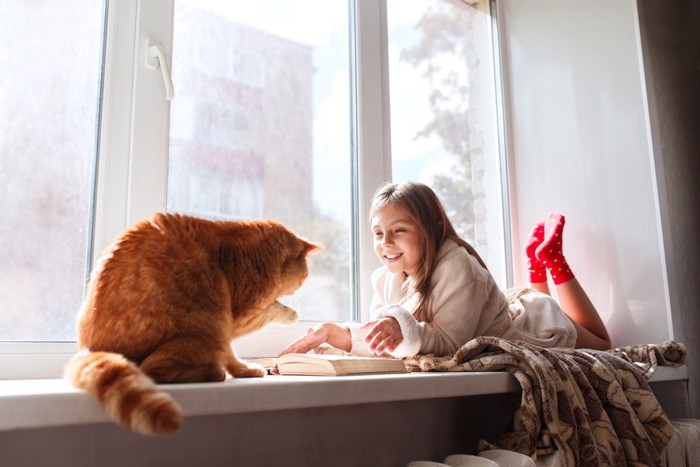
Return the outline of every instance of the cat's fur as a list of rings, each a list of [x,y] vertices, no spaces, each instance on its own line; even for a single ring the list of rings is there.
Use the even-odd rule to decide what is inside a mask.
[[[231,340],[256,330],[272,321],[291,323],[297,321],[297,312],[277,301],[280,296],[290,294],[301,286],[308,274],[307,255],[319,247],[296,235],[283,225],[274,221],[227,222],[206,220],[177,214],[157,214],[150,220],[138,222],[117,238],[93,271],[78,322],[78,352],[65,369],[65,377],[74,385],[97,397],[112,418],[138,432],[146,434],[161,434],[176,430],[182,422],[180,407],[154,384],[223,381],[227,372],[234,377],[260,377],[265,373],[262,367],[238,360],[231,346]]]

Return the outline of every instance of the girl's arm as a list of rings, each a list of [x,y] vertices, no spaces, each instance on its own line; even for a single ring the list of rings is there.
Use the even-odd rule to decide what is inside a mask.
[[[431,353],[437,356],[452,354],[465,343],[475,337],[477,328],[481,328],[481,320],[486,318],[482,312],[489,300],[489,296],[486,285],[479,281],[473,281],[460,287],[449,285],[433,291],[439,293],[432,309],[432,321],[417,323],[421,340],[420,353],[425,354]]]
[[[493,335],[500,335],[507,325],[509,318],[507,301],[488,271],[482,268],[475,259],[460,248],[449,253],[436,267],[431,281],[433,285],[429,299],[428,322],[416,323],[419,329],[421,342],[420,349],[421,354],[449,355],[478,334]]]
[[[334,323],[322,323],[309,329],[306,334],[289,345],[277,355],[280,356],[290,353],[306,353],[322,344],[326,343],[336,348],[349,352],[351,348],[351,337],[349,329]]]

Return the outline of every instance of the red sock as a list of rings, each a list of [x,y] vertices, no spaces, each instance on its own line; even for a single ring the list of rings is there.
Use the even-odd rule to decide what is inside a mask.
[[[535,283],[546,282],[547,279],[545,266],[536,258],[536,251],[538,247],[544,239],[544,222],[541,222],[533,226],[530,236],[525,244],[525,250],[527,258],[527,266],[530,283]]]
[[[549,270],[555,285],[562,283],[575,277],[567,263],[563,254],[563,230],[565,222],[564,216],[560,214],[549,214],[545,222],[544,240],[537,248],[535,254],[536,258]]]

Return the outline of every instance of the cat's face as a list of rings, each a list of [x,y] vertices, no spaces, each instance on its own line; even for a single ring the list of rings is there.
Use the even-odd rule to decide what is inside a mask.
[[[299,289],[308,276],[308,264],[307,259],[309,255],[312,255],[320,251],[321,247],[293,234],[293,238],[290,238],[288,249],[286,253],[287,257],[282,267],[285,280],[283,291],[283,295],[289,295]]]
[[[278,289],[282,295],[291,295],[303,284],[309,274],[307,260],[308,256],[319,252],[322,247],[299,236],[286,226],[280,222],[268,220],[264,229],[268,247],[266,254],[279,265],[281,282]]]

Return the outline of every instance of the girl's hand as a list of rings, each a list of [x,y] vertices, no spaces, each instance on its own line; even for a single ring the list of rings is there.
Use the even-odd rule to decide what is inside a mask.
[[[370,350],[377,355],[381,355],[386,351],[392,351],[402,342],[403,338],[400,327],[396,319],[392,317],[387,317],[371,321],[362,326],[362,329],[369,329],[364,341],[370,345]]]
[[[307,329],[307,334],[289,345],[277,355],[280,356],[290,353],[306,353],[324,343],[328,340],[329,330],[320,324],[318,327]]]

